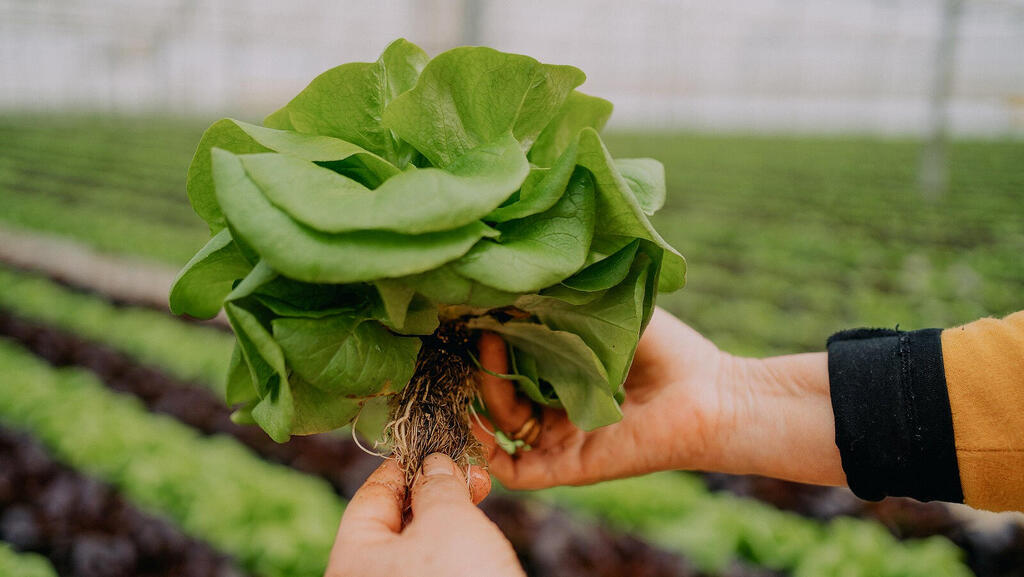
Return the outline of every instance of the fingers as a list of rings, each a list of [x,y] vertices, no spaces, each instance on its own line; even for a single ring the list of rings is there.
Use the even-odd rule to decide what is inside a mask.
[[[411,489],[411,506],[414,522],[422,523],[440,519],[450,520],[450,515],[460,508],[471,506],[471,494],[463,473],[460,469],[448,456],[435,452],[425,458],[420,472]]]
[[[481,418],[482,423],[474,421],[470,423],[472,432],[482,445],[484,450],[484,455],[488,464],[489,472],[499,479],[503,484],[507,484],[516,473],[516,461],[514,457],[498,446],[493,431],[493,426],[485,419]]]
[[[343,538],[359,538],[374,534],[400,532],[402,524],[402,511],[405,495],[405,476],[395,459],[386,459],[353,496],[344,512],[338,533],[338,540],[342,542]]]
[[[532,415],[532,408],[529,401],[517,396],[514,385],[509,381],[485,372],[481,370],[479,377],[481,395],[493,423],[500,429],[507,432],[517,431]],[[506,346],[500,336],[492,333],[482,333],[478,343],[481,366],[494,373],[507,374],[509,370]]]
[[[472,502],[477,505],[487,497],[492,487],[491,478],[487,471],[477,466],[471,466],[469,469],[470,473],[469,480],[469,486]]]
[[[493,454],[498,448],[494,433],[494,426],[485,418],[479,415],[470,421],[471,432],[483,446],[485,456],[490,464],[490,462]]]
[[[478,341],[478,348],[480,355],[481,364],[486,368],[492,372],[504,374],[508,372],[508,362],[506,345],[500,336],[494,333],[488,332],[483,332]]]

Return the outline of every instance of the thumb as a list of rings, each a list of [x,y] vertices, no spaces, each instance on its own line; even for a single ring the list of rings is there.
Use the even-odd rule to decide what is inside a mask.
[[[465,475],[455,463],[446,454],[434,453],[425,458],[418,476],[411,489],[410,500],[414,520],[427,520],[435,516],[450,520],[450,516],[457,509],[473,508],[470,491]]]

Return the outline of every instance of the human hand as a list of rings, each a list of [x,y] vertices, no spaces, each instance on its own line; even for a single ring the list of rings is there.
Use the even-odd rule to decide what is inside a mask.
[[[657,309],[641,340],[625,384],[626,390],[622,421],[587,433],[575,427],[561,410],[545,408],[540,412],[541,433],[530,450],[510,455],[496,445],[493,436],[474,423],[474,434],[484,444],[491,472],[509,488],[534,489],[557,485],[578,485],[672,469],[695,469],[743,474],[751,473],[821,484],[841,484],[845,481],[834,442],[834,427],[828,390],[827,363],[824,353],[762,359],[740,358],[721,352],[714,344],[662,309]],[[529,400],[516,393],[511,381],[480,371],[481,394],[494,425],[506,432],[520,431],[535,412]],[[484,334],[479,341],[480,364],[492,373],[505,374],[509,370],[504,342],[495,334]]]
[[[439,453],[427,456],[409,492],[412,518],[403,526],[403,512],[407,492],[404,473],[393,459],[386,460],[367,480],[352,498],[342,518],[325,577],[364,577],[386,575],[402,576],[407,575],[456,577],[486,574],[501,577],[524,575],[511,545],[498,528],[474,505],[485,497],[490,488],[490,478],[480,468],[470,467],[470,482],[450,458]]]

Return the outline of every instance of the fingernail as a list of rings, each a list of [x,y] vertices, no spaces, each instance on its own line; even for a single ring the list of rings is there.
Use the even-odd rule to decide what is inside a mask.
[[[434,453],[426,457],[423,462],[422,466],[423,476],[429,476],[442,475],[453,476],[456,474],[454,463],[450,458],[445,455],[438,453]]]

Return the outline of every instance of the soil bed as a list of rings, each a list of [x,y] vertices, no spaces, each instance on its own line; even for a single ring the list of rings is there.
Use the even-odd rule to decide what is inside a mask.
[[[229,558],[202,542],[183,534],[168,522],[139,511],[108,486],[74,471],[53,460],[40,445],[25,435],[0,427],[0,521],[0,539],[18,548],[46,556],[60,575],[83,577],[242,577]]]

